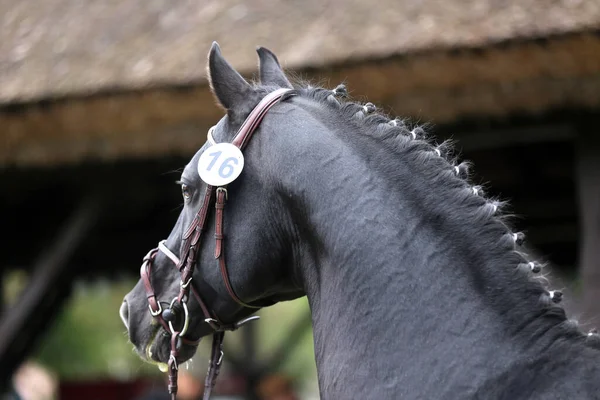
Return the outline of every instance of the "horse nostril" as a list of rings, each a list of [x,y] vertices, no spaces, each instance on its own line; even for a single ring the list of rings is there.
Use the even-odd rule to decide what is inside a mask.
[[[123,302],[120,308],[119,314],[126,328],[128,329],[128,321],[129,313],[128,308],[129,308],[127,303],[126,300],[123,300]]]

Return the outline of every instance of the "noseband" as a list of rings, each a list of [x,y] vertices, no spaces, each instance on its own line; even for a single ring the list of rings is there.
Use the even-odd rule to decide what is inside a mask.
[[[168,389],[172,399],[176,399],[177,387],[177,357],[183,344],[195,346],[200,342],[201,338],[194,340],[185,337],[189,324],[189,313],[187,305],[191,291],[198,303],[204,315],[204,320],[214,331],[210,361],[205,383],[204,400],[208,400],[219,373],[223,355],[222,346],[225,331],[234,331],[245,323],[259,318],[257,315],[235,323],[225,324],[209,311],[199,292],[192,283],[201,236],[204,231],[209,207],[215,197],[215,256],[227,291],[233,300],[244,307],[257,309],[262,307],[245,303],[237,296],[231,284],[223,252],[224,243],[223,228],[223,216],[228,194],[225,186],[218,187],[207,185],[202,205],[192,222],[182,237],[181,256],[177,257],[162,241],[144,257],[140,272],[147,296],[150,314],[159,321],[165,330],[171,334],[171,351],[168,363],[169,381]],[[163,308],[154,291],[151,279],[152,262],[159,251],[172,261],[181,273],[180,292],[169,304],[168,308]],[[231,144],[243,150],[269,109],[276,104],[289,89],[280,89],[266,95],[252,111],[241,126]],[[180,328],[176,326],[176,317],[183,309],[184,321]],[[209,142],[215,144],[210,131]]]

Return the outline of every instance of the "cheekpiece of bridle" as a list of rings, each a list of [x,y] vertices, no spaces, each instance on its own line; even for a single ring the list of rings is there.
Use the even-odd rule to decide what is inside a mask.
[[[193,340],[186,337],[190,318],[187,304],[191,292],[197,301],[205,317],[204,321],[214,330],[212,346],[203,399],[208,400],[219,373],[223,356],[222,345],[225,331],[234,331],[247,322],[260,318],[256,315],[234,323],[226,324],[221,322],[216,315],[212,314],[198,291],[192,283],[202,232],[204,231],[209,208],[214,200],[215,208],[215,250],[214,255],[227,291],[234,301],[245,307],[257,309],[261,307],[245,303],[236,294],[231,285],[223,252],[224,243],[223,226],[223,214],[228,195],[226,187],[222,186],[218,187],[207,185],[202,205],[182,237],[181,256],[177,257],[162,241],[144,257],[140,272],[147,296],[150,314],[159,321],[164,329],[171,334],[171,348],[168,369],[169,382],[168,389],[172,399],[176,399],[177,389],[177,376],[178,368],[177,359],[182,343],[195,346],[200,342],[200,338]],[[163,308],[154,291],[151,279],[152,262],[159,250],[173,262],[181,274],[180,290],[178,295],[170,301],[168,307]],[[231,143],[243,150],[269,109],[276,104],[289,89],[280,89],[266,95],[252,111],[242,125]],[[209,131],[208,138],[212,145],[216,144],[212,136],[212,131]]]

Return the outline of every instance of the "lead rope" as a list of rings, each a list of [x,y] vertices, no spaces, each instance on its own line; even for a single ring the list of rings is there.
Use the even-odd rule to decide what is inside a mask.
[[[224,331],[214,333],[208,371],[205,380],[205,388],[203,396],[203,400],[209,400],[213,389],[220,371],[221,366],[224,353],[222,349],[224,336]]]
[[[178,389],[177,381],[178,377],[178,365],[176,359],[179,350],[177,345],[180,345],[179,340],[179,332],[173,332],[171,339],[171,348],[170,357],[168,363],[168,368],[169,372],[168,377],[168,391],[171,396],[171,400],[176,400],[176,396]]]
[[[204,392],[203,396],[203,400],[209,400],[217,379],[219,375],[224,355],[223,348],[223,343],[225,330],[234,331],[246,323],[260,318],[256,316],[245,319],[237,323],[229,325],[216,325],[213,327],[219,330],[214,333],[208,370],[206,375]],[[178,370],[177,357],[181,345],[181,341],[179,336],[179,332],[173,332],[171,339],[171,350],[168,365],[169,374],[168,375],[168,391],[172,400],[176,400],[178,388],[177,382],[178,376]],[[215,324],[213,319],[211,324]]]
[[[224,331],[213,333],[213,339],[211,353],[208,370],[206,376],[204,389],[203,400],[209,400],[219,374],[224,354],[222,349],[224,336]],[[177,381],[178,377],[178,365],[176,360],[179,350],[180,343],[179,336],[179,332],[173,332],[171,339],[171,349],[170,358],[168,364],[169,373],[168,376],[168,391],[172,400],[176,400],[176,397],[178,389]]]

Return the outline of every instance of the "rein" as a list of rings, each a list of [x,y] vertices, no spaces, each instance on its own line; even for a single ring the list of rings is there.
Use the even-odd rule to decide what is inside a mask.
[[[192,283],[201,236],[204,230],[210,205],[215,197],[215,249],[214,256],[217,261],[227,292],[234,301],[244,307],[258,309],[262,307],[248,304],[240,299],[235,292],[230,281],[223,250],[224,246],[223,223],[225,205],[228,198],[227,187],[207,185],[202,205],[182,238],[182,252],[179,258],[165,245],[165,240],[162,241],[144,257],[140,272],[147,296],[149,310],[153,318],[157,319],[165,330],[171,334],[171,349],[168,364],[169,383],[168,388],[172,400],[176,400],[178,364],[177,360],[182,344],[197,346],[201,338],[194,340],[185,337],[189,324],[189,314],[187,305],[191,291],[204,315],[204,321],[214,330],[209,366],[205,381],[204,400],[209,399],[219,373],[223,357],[223,340],[225,331],[233,331],[248,322],[258,319],[258,315],[230,324],[223,324],[209,309]],[[180,290],[178,295],[169,303],[169,307],[163,309],[153,289],[151,278],[152,262],[159,251],[171,260],[181,273]],[[266,95],[252,111],[241,126],[231,143],[243,151],[265,115],[290,89],[279,89]],[[177,315],[184,312],[184,323],[178,331],[174,326]],[[211,145],[216,144],[210,130],[208,136]]]

